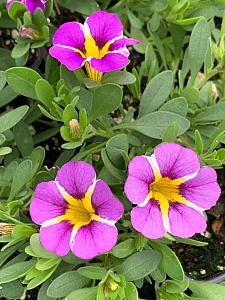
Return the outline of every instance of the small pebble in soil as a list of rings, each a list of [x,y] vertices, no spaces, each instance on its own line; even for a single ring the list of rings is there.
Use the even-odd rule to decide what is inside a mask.
[[[222,266],[218,265],[217,268],[219,271],[223,271],[225,268],[224,266]]]

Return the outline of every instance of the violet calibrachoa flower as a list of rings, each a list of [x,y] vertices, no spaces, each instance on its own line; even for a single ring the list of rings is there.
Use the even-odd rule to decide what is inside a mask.
[[[128,64],[128,59],[129,53],[127,46],[138,43],[139,41],[125,37],[123,34],[123,26],[119,18],[115,14],[99,11],[94,13],[86,19],[84,25],[77,22],[68,22],[60,26],[58,30],[55,33],[53,39],[53,47],[51,47],[49,52],[51,56],[57,59],[70,70],[73,71],[85,65],[89,77],[93,80],[100,81],[103,73],[108,72],[122,68]]]
[[[20,2],[24,3],[28,11],[31,11],[29,12],[34,13],[37,8],[41,8],[39,9],[43,10],[45,9],[45,5],[48,0],[7,0],[6,8],[9,9],[9,8],[12,4],[14,2]]]
[[[63,165],[57,173],[55,181],[43,182],[39,184],[36,188],[33,200],[30,206],[30,212],[32,220],[41,226],[40,233],[40,241],[44,248],[49,252],[53,252],[59,256],[66,256],[70,250],[77,256],[84,259],[90,259],[113,248],[117,241],[118,232],[115,224],[121,217],[124,211],[123,205],[114,197],[107,184],[102,180],[96,180],[96,176],[94,168],[86,162],[80,161],[78,162],[70,162]]]
[[[146,156],[137,156],[130,162],[128,170],[129,175],[125,184],[125,193],[129,200],[138,206],[133,208],[131,215],[131,219],[133,227],[145,236],[149,238],[155,239],[163,237],[168,232],[175,236],[186,238],[205,231],[206,227],[206,221],[202,212],[214,206],[220,195],[221,191],[217,181],[217,176],[215,170],[209,167],[204,167],[200,168],[200,162],[194,151],[183,147],[175,143],[165,143],[158,146],[150,157]]]

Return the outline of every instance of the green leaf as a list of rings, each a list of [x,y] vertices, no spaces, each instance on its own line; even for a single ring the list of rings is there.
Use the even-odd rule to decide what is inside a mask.
[[[0,147],[0,156],[3,156],[11,153],[12,152],[12,148],[8,147]]]
[[[116,267],[116,271],[120,274],[124,275],[127,281],[134,281],[142,278],[146,276],[156,269],[159,264],[162,257],[158,251],[152,250],[144,250],[144,251],[133,254],[126,259],[125,260],[120,266]]]
[[[0,118],[0,133],[2,133],[16,125],[26,114],[29,108],[28,106],[24,105],[25,106],[21,106],[11,111],[1,115]]]
[[[11,54],[12,56],[12,58],[19,58],[26,54],[29,50],[30,45],[28,41],[25,41],[17,43],[13,49]]]
[[[172,71],[164,71],[156,76],[151,80],[150,81],[145,89],[140,101],[140,107],[139,116],[143,116],[158,109],[166,100],[168,97],[172,89],[173,85],[173,75]]]
[[[35,260],[28,260],[30,261],[21,262],[5,267],[0,270],[0,284],[10,282],[25,275],[35,264]]]
[[[32,166],[32,161],[28,159],[23,161],[18,165],[18,166],[13,177],[10,193],[8,200],[9,202],[12,201],[17,194],[23,187],[31,178]]]
[[[15,280],[15,281],[10,282],[2,284],[1,283],[0,296],[9,299],[21,299],[22,296],[24,292],[24,288],[22,284],[21,284],[19,280]]]
[[[40,79],[36,82],[35,87],[36,94],[39,100],[45,105],[49,108],[51,108],[53,107],[52,103],[54,99],[54,97],[56,97],[55,93],[53,88],[48,81],[43,79]]]
[[[64,80],[65,84],[66,87],[70,90],[71,90],[75,87],[80,85],[79,81],[78,81],[76,76],[75,76],[74,72],[69,71],[64,65],[61,65],[60,68],[60,78]]]
[[[128,239],[124,241],[115,246],[112,250],[112,254],[116,257],[120,258],[124,258],[128,256],[134,252],[136,248],[135,245],[135,241],[132,239]]]
[[[107,170],[116,178],[122,182],[123,182],[125,178],[125,174],[119,169],[114,166],[109,158],[105,149],[102,149],[101,154],[102,159]]]
[[[63,6],[71,10],[71,12],[75,12],[74,11],[78,12],[87,16],[92,14],[94,12],[99,9],[99,7],[96,1],[92,0],[84,0],[86,1],[80,0],[76,0],[76,2],[73,1],[75,0],[60,0]]]
[[[116,126],[117,129],[129,129],[137,131],[149,137],[155,138],[158,139],[162,139],[168,127],[169,126],[173,123],[177,123],[179,127],[178,135],[182,135],[183,133],[187,131],[190,126],[190,121],[185,118],[179,115],[174,113],[161,111],[157,111],[146,115],[143,117],[133,122],[129,123],[124,123]]]
[[[122,100],[122,95],[123,95],[121,87],[118,85],[109,83],[99,87],[95,89],[94,94],[94,96],[92,102],[92,106],[90,116],[89,115],[90,122],[99,117],[105,114],[107,114],[118,108]]]
[[[48,259],[43,258],[39,258],[36,264],[35,268],[40,271],[43,271],[48,270],[52,268],[59,263],[61,259],[57,257],[56,258]]]
[[[194,293],[194,296],[199,297],[201,297],[206,300],[225,300],[225,286],[219,285],[220,284],[201,282],[193,281],[190,281],[189,286],[190,290]]]
[[[15,65],[15,61],[14,60],[11,56],[11,51],[7,49],[3,48],[0,48],[0,57],[5,58],[0,60],[0,70],[4,71],[14,66]]]
[[[6,76],[4,71],[0,71],[0,91],[3,89],[6,83]]]
[[[38,292],[37,299],[38,300],[55,300],[55,298],[49,297],[48,298],[47,291],[49,286],[51,282],[51,279],[50,279],[46,281],[41,285],[41,286]]]
[[[109,139],[106,144],[106,150],[108,157],[113,164],[113,165],[119,169],[123,169],[126,167],[124,163],[129,161],[128,152],[129,145],[128,140],[128,138],[126,134],[119,134]]]
[[[202,66],[206,53],[208,45],[208,40],[210,36],[210,32],[208,22],[203,18],[198,21],[194,27],[190,38],[189,47],[189,55],[192,81],[193,83],[198,72]]]
[[[24,242],[18,242],[20,243],[15,243],[17,244],[10,246],[12,247],[9,247],[3,251],[0,252],[0,266],[2,266],[7,259],[14,253],[19,249],[22,247],[23,243]]]
[[[179,114],[180,115],[186,117],[188,110],[188,105],[187,100],[183,97],[178,97],[180,98],[175,98],[171,100],[170,100],[163,105],[159,110],[162,111],[167,111]]]
[[[219,102],[215,104],[206,108],[204,112],[199,113],[193,120],[196,122],[210,122],[217,121],[225,119],[225,102]]]
[[[6,71],[6,75],[7,81],[11,88],[16,92],[26,97],[28,97],[39,100],[38,99],[38,98],[35,91],[35,85],[38,80],[42,77],[35,71],[30,68],[22,67],[14,67],[12,68],[11,68]]]
[[[50,297],[56,297],[54,298],[64,297],[68,295],[75,290],[80,289],[87,284],[89,280],[82,276],[76,271],[71,271],[64,273],[52,281],[52,282],[49,286],[47,291],[47,295]]]
[[[176,141],[176,137],[178,136],[178,132],[179,128],[178,124],[175,122],[171,124],[170,124],[166,130],[164,134],[164,136],[162,140],[162,142],[172,142]]]
[[[128,9],[127,14],[128,18],[132,26],[133,26],[138,29],[141,29],[142,28],[142,24],[140,20],[129,10]]]
[[[114,72],[105,73],[102,79],[102,83],[113,83],[121,85],[128,85],[133,83],[136,81],[136,77],[131,73],[126,71],[112,71]]]
[[[58,266],[59,265],[55,265],[52,269],[50,269],[43,271],[39,271],[40,273],[38,275],[31,279],[32,280],[28,283],[27,288],[29,290],[33,289],[41,284],[47,280],[55,271]]]
[[[195,145],[197,154],[200,155],[203,153],[204,146],[200,132],[197,130],[195,130]]]
[[[68,300],[78,300],[76,299],[83,300],[94,300],[97,294],[98,288],[99,287],[88,287],[90,288],[85,288],[76,290],[74,291],[65,298]]]
[[[26,8],[24,4],[16,1],[17,2],[12,3],[12,6],[11,4],[8,10],[8,13],[11,19],[13,19],[15,22],[17,19],[18,18],[23,15],[23,14],[26,10]]]
[[[180,293],[184,291],[188,288],[189,284],[189,281],[186,279],[183,281],[167,280],[164,284],[164,286],[167,292],[170,293]]]
[[[30,246],[32,250],[38,258],[39,257],[49,259],[57,258],[56,257],[56,255],[52,253],[46,251],[40,243],[40,237],[38,233],[36,233],[32,235],[30,239]]]
[[[77,272],[83,276],[92,279],[96,279],[100,280],[107,275],[107,271],[104,268],[95,266],[86,266],[78,269]]]
[[[125,299],[139,300],[138,293],[138,292],[135,285],[133,284],[135,283],[129,282],[128,282],[125,287],[124,292],[125,290]]]
[[[34,146],[33,143],[33,139],[30,133],[30,131],[28,127],[24,122],[19,122],[15,127],[15,132],[14,130],[16,144],[19,150],[23,157],[30,155],[32,151]]]
[[[45,155],[45,149],[42,147],[38,147],[36,148],[35,148],[32,152],[30,157],[32,161],[32,172],[31,177],[33,177],[42,165],[44,161]]]
[[[183,269],[181,264],[175,253],[171,250],[168,246],[164,245],[151,241],[149,241],[149,244],[156,250],[161,252],[163,256],[162,259],[162,265],[166,273],[172,278],[179,281],[179,280],[183,281],[185,277]]]
[[[5,86],[0,92],[0,108],[11,102],[13,100],[19,95],[13,91],[9,85]]]
[[[63,118],[62,116],[63,121],[66,126],[69,126],[69,122],[73,119],[78,119],[78,115],[77,112],[74,107],[70,104],[68,104],[65,108],[63,112]]]

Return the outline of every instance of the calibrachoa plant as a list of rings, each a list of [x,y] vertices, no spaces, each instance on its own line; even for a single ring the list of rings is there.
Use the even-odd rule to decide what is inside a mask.
[[[156,1],[44,0],[0,0],[0,106],[3,112],[0,116],[0,295],[0,299],[136,300],[223,300],[225,293],[225,274],[213,277],[213,284],[208,276],[225,267],[223,250],[224,206],[223,202],[225,153],[225,98],[224,79],[225,1],[196,1],[160,0]]]

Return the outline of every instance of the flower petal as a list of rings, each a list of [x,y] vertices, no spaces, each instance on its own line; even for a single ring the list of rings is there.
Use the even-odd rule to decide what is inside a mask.
[[[119,39],[114,41],[109,47],[109,51],[113,51],[118,50],[122,48],[126,47],[127,40],[126,37],[123,37]]]
[[[142,207],[138,207],[138,206],[134,208],[133,209],[131,213],[131,221],[133,226],[138,232],[142,233],[145,237],[153,239],[157,239],[162,237],[166,235],[166,231],[163,225],[162,213],[161,212],[159,205],[156,201],[152,200],[148,202],[146,206]]]
[[[98,180],[95,186],[95,188],[92,195],[92,204],[96,214],[103,218],[116,221],[120,219],[124,211],[124,209],[122,204],[119,200],[115,198],[107,184],[102,180]]]
[[[52,57],[56,58],[59,62],[67,67],[70,71],[74,71],[74,70],[79,68],[82,67],[85,61],[85,60],[81,55],[81,54],[70,49],[59,46],[54,46],[49,49],[49,53]]]
[[[87,24],[90,30],[91,34],[95,41],[97,46],[101,48],[109,41],[123,34],[123,26],[120,20],[115,14],[101,11],[97,11],[87,18],[85,24]]]
[[[82,29],[83,25],[77,22],[69,22],[62,24],[54,34],[53,41],[53,45],[58,46],[56,45],[61,45],[70,47],[78,49],[84,53],[85,52],[85,48],[84,43],[85,45],[85,39],[84,34]]]
[[[100,59],[92,58],[90,60],[91,67],[96,70],[103,73],[112,71],[120,69],[124,67],[128,64],[128,55],[123,55],[126,54],[115,52],[117,53],[107,53],[104,57]]]
[[[200,167],[200,162],[198,157],[195,152],[191,150],[181,146],[175,143],[165,143],[160,145],[155,149],[154,153],[162,176],[164,177],[168,177],[171,179],[175,179],[190,175],[196,172]]]
[[[182,196],[191,202],[204,209],[208,209],[215,205],[220,196],[221,192],[220,186],[217,182],[217,176],[216,171],[212,168],[208,167],[204,167],[200,169],[198,174],[195,178],[190,180],[186,182],[181,185],[181,192]]]
[[[79,162],[69,162],[65,164],[61,167],[57,173],[56,180],[65,190],[68,193],[75,198],[82,199],[85,194],[95,178],[96,174],[94,169],[91,165],[87,163],[82,161],[77,161]]]
[[[92,221],[89,225],[81,227],[78,231],[76,235],[71,249],[74,254],[75,255],[83,259],[91,259],[100,254],[107,252],[113,248],[117,241],[118,232],[116,227],[112,226],[96,221]]]
[[[141,43],[139,42],[141,41],[131,38],[127,38],[126,36],[126,46],[131,46],[137,44]]]
[[[205,231],[207,226],[205,218],[202,214],[194,209],[182,204],[177,203],[170,206],[169,211],[170,233],[175,236],[183,238],[186,238],[191,237],[197,233],[201,233]]]
[[[132,159],[129,165],[128,170],[128,177],[125,183],[125,185],[124,190],[127,197],[132,203],[138,204],[143,203],[150,190],[150,185],[154,180],[154,176],[153,171],[146,157],[140,156],[136,156],[136,157]]]
[[[69,244],[72,232],[72,228],[74,228],[66,221],[60,221],[62,222],[46,227],[41,227],[40,232],[40,241],[42,245],[47,251],[52,252],[59,256],[64,256],[68,254],[70,250],[70,246]]]
[[[64,214],[66,207],[67,203],[66,202],[59,191],[56,185],[55,181],[50,181],[48,182],[44,182],[40,183],[37,185],[33,199],[30,205],[30,213],[32,221],[40,225],[45,221],[59,216],[63,214]]]
[[[32,13],[34,13],[37,8],[41,8],[39,9],[43,10],[45,9],[45,5],[42,1],[38,0],[26,0],[25,3],[28,10]]]

